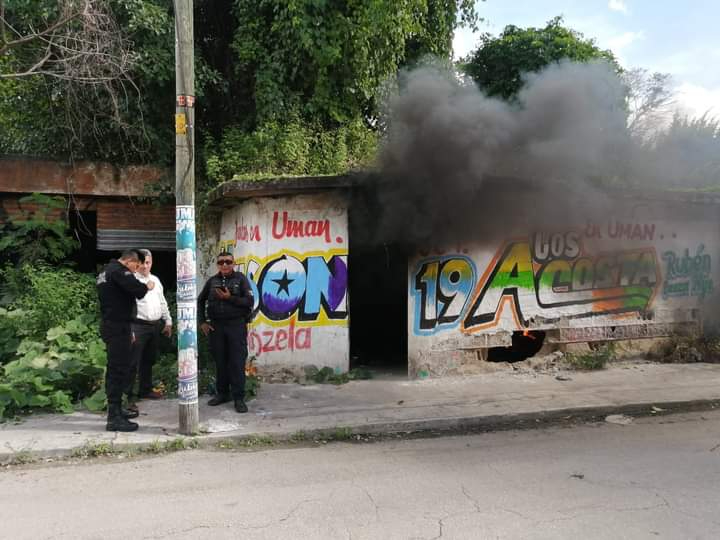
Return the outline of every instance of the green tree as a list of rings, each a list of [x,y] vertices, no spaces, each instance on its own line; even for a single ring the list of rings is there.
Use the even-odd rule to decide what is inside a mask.
[[[195,19],[198,164],[205,164],[204,147],[217,150],[207,155],[224,158],[220,148],[241,153],[238,174],[261,170],[281,173],[332,172],[358,162],[357,152],[371,152],[378,106],[378,91],[384,80],[428,53],[449,58],[454,30],[458,24],[474,25],[478,20],[473,0],[355,0],[349,3],[318,0],[196,0]],[[43,70],[21,77],[0,79],[0,122],[10,127],[0,133],[0,152],[62,158],[102,159],[117,162],[171,163],[174,155],[172,114],[174,110],[174,37],[172,0],[1,0],[3,28],[25,29],[25,34],[50,28],[69,10],[88,5],[101,12],[128,53],[124,71],[125,92],[100,92],[98,86],[81,80],[69,81]],[[19,74],[43,49],[15,38],[0,57],[2,73]],[[258,166],[268,155],[253,158],[269,133],[282,135],[281,166],[270,163]],[[289,167],[287,160],[298,157],[300,165]],[[232,149],[232,141],[242,141],[242,146]],[[305,141],[293,139],[301,132]],[[311,153],[297,154],[307,147]]]
[[[206,126],[208,176],[216,182],[236,174],[317,174],[338,173],[366,163],[374,156],[380,90],[385,80],[395,75],[401,67],[411,65],[426,54],[450,58],[453,33],[458,24],[476,25],[477,15],[472,0],[396,0],[337,2],[319,2],[315,0],[234,0],[234,25],[231,35],[211,25],[213,33],[230,39],[229,54],[223,54],[218,42],[200,38],[200,46],[213,68],[224,75],[227,85],[213,88],[209,95],[209,122]],[[217,20],[206,5],[203,16],[209,21]]]
[[[565,59],[582,62],[598,59],[604,59],[612,63],[621,71],[612,51],[600,49],[593,40],[584,38],[582,34],[563,26],[561,17],[555,17],[549,21],[544,28],[520,28],[512,25],[506,26],[503,32],[497,37],[487,34],[481,35],[479,48],[462,61],[461,69],[468,75],[490,96],[512,99],[524,85],[523,74],[537,71],[548,65]]]

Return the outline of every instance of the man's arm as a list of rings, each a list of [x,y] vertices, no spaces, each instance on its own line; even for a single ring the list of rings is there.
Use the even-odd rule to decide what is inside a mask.
[[[132,295],[137,299],[143,298],[148,292],[149,288],[135,277],[133,273],[128,270],[122,270],[117,272],[112,272],[112,278],[116,284],[124,290]]]
[[[243,274],[241,281],[242,296],[232,296],[228,299],[234,304],[243,307],[252,308],[254,304],[254,299],[251,287],[250,287],[248,278]]]
[[[158,288],[161,308],[162,318],[165,322],[166,326],[172,325],[172,317],[169,311],[169,307],[166,299],[164,295],[164,289],[160,280],[156,277],[154,277],[156,284],[156,288]]]

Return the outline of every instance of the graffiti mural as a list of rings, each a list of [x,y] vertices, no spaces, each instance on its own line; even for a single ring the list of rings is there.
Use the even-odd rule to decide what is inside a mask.
[[[705,252],[705,244],[700,244],[695,250],[695,255],[691,255],[690,249],[686,248],[682,257],[674,251],[669,250],[662,253],[662,258],[666,266],[665,279],[662,294],[663,298],[692,296],[702,298],[713,292],[712,267],[711,256]]]
[[[238,269],[246,274],[250,280],[255,300],[256,319],[271,324],[285,324],[289,321],[305,322],[309,326],[332,325],[346,326],[348,317],[347,306],[347,295],[348,273],[346,252],[333,250],[318,252],[296,253],[287,250],[264,258],[258,258],[251,255],[238,260]]]
[[[345,195],[333,192],[283,197],[256,198],[248,200],[225,212],[222,219],[218,249],[225,249],[234,255],[237,269],[248,277],[254,296],[253,314],[248,327],[248,350],[262,368],[310,363],[343,371],[349,368],[348,228]]]
[[[475,264],[467,257],[459,256],[457,257],[448,257],[422,262],[418,271],[415,276],[414,288],[411,292],[415,297],[415,334],[433,333],[438,330],[453,328],[458,325],[461,315],[471,295],[475,281]]]
[[[467,256],[453,256],[421,261],[411,281],[411,292],[415,300],[414,330],[417,335],[431,334],[460,325],[460,331],[470,333],[497,327],[507,308],[517,329],[527,328],[531,321],[547,324],[555,322],[561,317],[568,319],[643,312],[650,308],[661,280],[655,248],[622,250],[592,255],[584,252],[579,232],[549,234],[538,233],[530,239],[511,240],[499,249],[476,282],[474,265]],[[640,234],[654,233],[641,229]]]

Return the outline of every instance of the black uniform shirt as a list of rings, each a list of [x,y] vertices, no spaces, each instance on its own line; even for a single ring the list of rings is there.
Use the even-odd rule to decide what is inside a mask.
[[[134,273],[113,258],[98,276],[96,281],[102,316],[103,321],[128,322],[134,318],[136,310],[136,299],[142,299],[148,291],[147,286],[134,277]]]
[[[198,297],[198,315],[201,322],[206,320],[206,304],[207,306],[207,319],[215,321],[220,320],[248,320],[254,304],[254,299],[251,287],[246,276],[240,272],[234,271],[226,277],[219,273],[211,277],[206,283]],[[225,288],[232,294],[227,301],[223,301],[218,298],[214,290],[218,288]]]

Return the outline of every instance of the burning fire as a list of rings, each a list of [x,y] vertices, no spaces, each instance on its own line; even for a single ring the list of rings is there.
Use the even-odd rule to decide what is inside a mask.
[[[257,373],[257,368],[254,364],[254,360],[249,360],[246,365],[245,370],[246,376],[255,376]]]
[[[534,340],[537,339],[534,335],[530,334],[530,331],[526,329],[523,332],[523,336]]]

